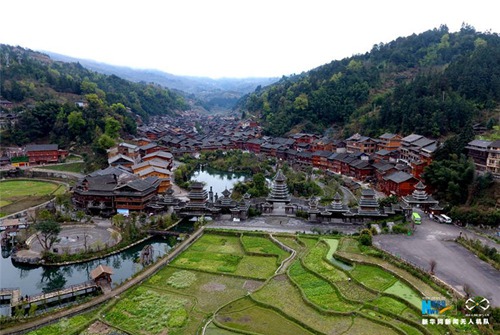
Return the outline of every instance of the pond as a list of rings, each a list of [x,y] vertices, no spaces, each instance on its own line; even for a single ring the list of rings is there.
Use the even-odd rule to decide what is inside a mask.
[[[114,255],[100,259],[72,265],[51,267],[43,266],[36,267],[19,265],[12,262],[10,256],[0,258],[0,265],[1,273],[0,288],[19,288],[22,295],[32,295],[57,290],[72,285],[81,283],[90,279],[90,272],[100,264],[109,266],[113,269],[112,284],[114,286],[118,285],[132,276],[143,268],[139,261],[141,251],[145,245],[151,244],[154,250],[154,261],[166,254],[177,242],[174,236],[166,239],[155,237]],[[1,315],[6,308],[3,308]]]
[[[205,188],[208,192],[211,186],[215,196],[216,192],[220,196],[225,189],[231,190],[235,184],[241,181],[244,181],[247,175],[239,173],[227,172],[220,171],[206,167],[204,168],[200,168],[193,173],[190,179],[192,181],[196,181],[205,183]]]

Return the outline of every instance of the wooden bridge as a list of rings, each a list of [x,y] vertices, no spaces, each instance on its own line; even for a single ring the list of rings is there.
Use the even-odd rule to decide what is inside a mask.
[[[69,286],[60,290],[29,296],[22,296],[19,288],[6,288],[0,289],[0,301],[10,304],[12,312],[17,306],[24,306],[24,308],[29,308],[33,303],[39,306],[61,301],[75,297],[82,296],[97,291],[99,287],[94,281],[88,281],[83,283]]]
[[[168,235],[173,236],[179,236],[186,233],[176,232],[178,231],[160,230],[146,230],[147,234],[152,235],[157,235],[164,236]]]

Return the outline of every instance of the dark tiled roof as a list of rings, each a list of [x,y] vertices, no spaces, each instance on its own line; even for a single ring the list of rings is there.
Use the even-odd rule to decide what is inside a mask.
[[[58,145],[56,144],[36,144],[34,145],[27,145],[26,148],[26,152],[37,151],[49,151],[58,150]]]
[[[407,173],[402,171],[397,171],[399,172],[395,172],[385,177],[384,178],[384,179],[394,181],[392,182],[398,183],[398,184],[409,180],[415,177]]]

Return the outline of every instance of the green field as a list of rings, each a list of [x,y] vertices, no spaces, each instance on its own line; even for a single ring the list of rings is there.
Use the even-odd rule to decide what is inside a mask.
[[[84,167],[84,163],[82,162],[73,162],[71,163],[54,165],[44,166],[38,167],[41,169],[59,171],[68,172],[79,173],[83,173]]]
[[[358,247],[354,238],[337,239],[328,238],[324,241],[317,238],[290,236],[277,236],[278,240],[297,251],[297,256],[284,273],[277,275],[273,274],[279,265],[277,260],[288,256],[267,235],[243,234],[228,235],[211,232],[204,235],[178,256],[171,264],[166,266],[140,285],[128,291],[113,302],[83,319],[72,318],[63,322],[80,327],[100,320],[124,333],[149,335],[178,334],[200,334],[205,326],[205,334],[211,335],[254,334],[271,335],[294,334],[348,334],[352,335],[421,334],[445,334],[451,332],[446,326],[420,326],[422,316],[418,304],[421,300],[414,285],[405,283],[395,274],[395,270],[387,271],[368,261],[374,257],[363,254],[367,249]],[[333,256],[340,257],[336,252],[352,256],[353,270],[341,270],[325,260]],[[412,276],[412,283],[421,287],[429,285]],[[42,328],[30,334],[50,334],[49,330]],[[364,264],[356,263],[355,257],[362,259]],[[337,251],[332,253],[332,249],[337,247]],[[56,324],[48,327],[61,327]]]
[[[3,216],[18,212],[23,210],[50,200],[57,194],[63,193],[67,190],[64,186],[56,183],[44,181],[28,180],[8,180],[6,181],[0,181],[0,212],[4,215]]]

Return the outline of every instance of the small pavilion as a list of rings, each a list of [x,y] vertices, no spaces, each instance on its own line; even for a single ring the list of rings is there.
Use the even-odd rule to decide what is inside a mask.
[[[98,267],[91,271],[90,275],[92,280],[98,285],[104,284],[105,285],[106,285],[112,282],[111,275],[113,274],[113,270],[109,267],[104,265],[99,265]]]

